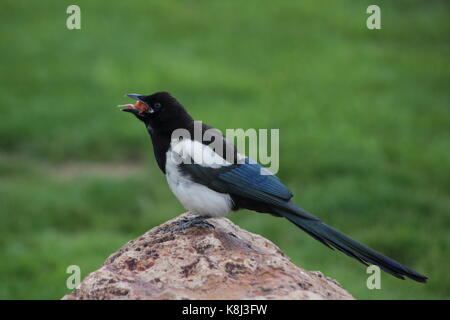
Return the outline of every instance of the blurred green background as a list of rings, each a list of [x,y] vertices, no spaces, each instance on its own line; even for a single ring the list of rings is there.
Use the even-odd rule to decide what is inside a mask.
[[[80,265],[83,277],[98,268],[107,256],[131,239],[184,211],[170,192],[154,160],[151,144],[144,127],[128,114],[117,111],[115,105],[131,102],[122,95],[129,92],[148,93],[166,89],[181,101],[195,117],[221,129],[232,128],[280,128],[280,176],[293,191],[296,202],[340,230],[430,277],[428,285],[399,280],[383,273],[381,290],[367,290],[365,267],[342,254],[329,250],[283,219],[243,212],[232,214],[231,219],[245,229],[263,235],[279,246],[297,264],[309,270],[318,270],[336,279],[358,299],[381,299],[450,298],[450,115],[449,1],[254,1],[131,1],[121,2],[80,0],[82,30],[66,29],[66,9],[73,1],[43,1],[3,0],[1,5],[0,188],[0,299],[60,299],[66,292],[67,265]],[[366,7],[372,3],[382,6],[382,30],[373,31],[366,29]]]

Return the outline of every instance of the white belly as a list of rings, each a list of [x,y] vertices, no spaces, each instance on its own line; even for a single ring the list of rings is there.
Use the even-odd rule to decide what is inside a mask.
[[[231,210],[233,203],[231,197],[227,194],[219,193],[203,185],[194,182],[188,179],[179,172],[177,165],[172,159],[170,155],[171,150],[169,150],[166,159],[166,178],[171,190],[183,206],[192,213],[200,215],[205,215],[213,217],[222,217],[228,214]]]

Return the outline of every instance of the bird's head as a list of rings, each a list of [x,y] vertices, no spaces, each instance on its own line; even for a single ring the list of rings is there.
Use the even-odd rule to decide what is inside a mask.
[[[122,111],[128,112],[134,114],[137,118],[145,123],[148,128],[149,125],[152,129],[167,131],[172,131],[178,128],[185,127],[192,119],[182,105],[172,96],[167,92],[158,92],[150,95],[132,94],[127,94],[127,96],[137,101],[133,104],[120,105],[119,107],[122,107]]]

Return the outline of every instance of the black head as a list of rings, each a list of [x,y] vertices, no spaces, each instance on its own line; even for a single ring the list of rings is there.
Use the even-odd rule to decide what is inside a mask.
[[[127,96],[137,101],[135,104],[120,105],[123,107],[122,111],[133,113],[137,118],[145,123],[148,128],[149,125],[152,129],[170,132],[178,128],[183,128],[190,124],[193,120],[181,104],[172,96],[167,92],[158,92],[150,95],[128,94]]]

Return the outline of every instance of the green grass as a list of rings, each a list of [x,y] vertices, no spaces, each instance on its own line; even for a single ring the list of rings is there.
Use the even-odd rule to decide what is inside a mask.
[[[395,279],[383,273],[381,290],[367,290],[365,268],[340,253],[330,251],[282,219],[245,212],[235,213],[230,218],[242,227],[274,241],[298,266],[319,271],[338,280],[355,298],[382,299],[450,298],[449,252],[450,248],[450,141],[449,91],[450,78],[449,5],[447,1],[217,1],[131,1],[120,3],[81,0],[82,30],[70,31],[65,28],[66,7],[74,2],[4,0],[0,16],[1,62],[0,137],[0,299],[57,299],[69,291],[65,286],[67,265],[80,265],[83,277],[100,266],[107,256],[129,240],[184,211],[174,199],[156,165],[145,129],[129,115],[115,110],[114,105],[130,102],[122,96],[128,92],[150,93],[166,89],[180,99],[195,117],[219,128],[280,128],[280,176],[293,191],[296,202],[337,228],[430,277],[427,285]],[[367,5],[379,2],[382,10],[382,30],[372,32],[365,27]]]

